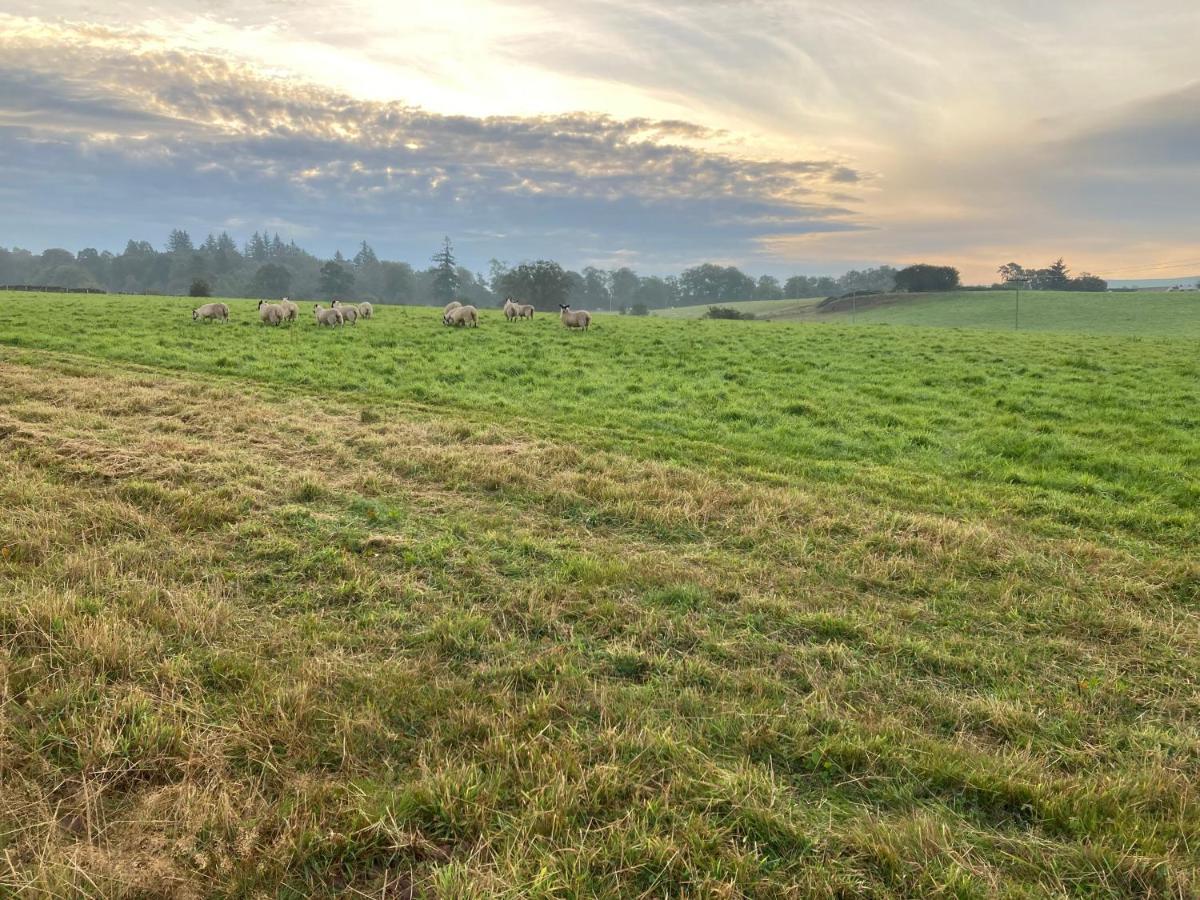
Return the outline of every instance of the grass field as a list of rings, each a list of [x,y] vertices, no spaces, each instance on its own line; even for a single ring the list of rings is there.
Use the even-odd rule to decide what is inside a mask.
[[[758,301],[719,304],[755,314],[757,319],[814,323],[896,325],[1012,331],[1019,324],[1020,330],[1089,334],[1200,337],[1200,293],[1171,293],[1155,291],[1095,294],[1071,292],[1022,292],[1018,311],[1015,292],[959,292],[890,296],[882,302],[872,297],[861,298],[856,312],[827,312],[816,308],[820,300]],[[705,305],[658,311],[654,315],[672,318],[701,318],[709,307]]]
[[[0,295],[0,891],[67,896],[671,897],[690,896],[1194,897],[1200,885],[1200,360],[1193,340],[608,318],[586,334],[565,332],[551,316],[511,325],[487,311],[478,331],[443,329],[434,310],[386,308],[356,328],[258,327],[251,302],[235,303],[233,324],[193,324],[181,299]]]

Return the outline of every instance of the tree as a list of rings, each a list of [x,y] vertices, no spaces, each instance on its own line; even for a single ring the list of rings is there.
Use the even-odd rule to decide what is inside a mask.
[[[635,307],[640,305],[652,308],[666,308],[674,305],[678,297],[676,285],[670,280],[653,276],[641,278],[641,282],[635,294]]]
[[[361,269],[379,264],[379,260],[374,251],[364,239],[353,261],[356,269]]]
[[[204,298],[211,297],[211,288],[208,282],[202,279],[195,279],[192,283],[189,289],[189,296]]]
[[[645,303],[634,303],[630,310],[630,315],[642,317],[649,315],[649,310]]]
[[[610,290],[608,274],[592,266],[584,267],[581,274],[583,281],[583,294],[582,303],[585,308],[594,309],[602,308],[611,309],[612,303],[612,294]]]
[[[899,291],[918,292],[944,291],[953,290],[959,286],[959,273],[957,269],[947,266],[937,266],[926,264],[918,264],[907,267],[894,275],[894,288]]]
[[[353,288],[355,278],[353,273],[347,270],[343,264],[337,261],[335,256],[334,260],[327,261],[320,269],[320,292],[328,299],[348,297]]]
[[[611,299],[618,304],[627,306],[631,304],[640,282],[639,276],[631,269],[627,267],[622,267],[610,273],[609,282],[609,289],[611,293]]]
[[[501,293],[532,303],[536,309],[546,311],[557,311],[559,305],[567,302],[570,290],[570,280],[566,272],[555,261],[539,260],[533,263],[523,263],[505,274],[500,281]]]
[[[1069,270],[1061,257],[1046,269],[1039,272],[1039,280],[1041,289],[1048,290],[1062,290],[1068,288]]]
[[[384,302],[405,304],[412,303],[415,298],[415,280],[412,268],[407,263],[385,262],[381,264],[381,295]]]
[[[681,300],[694,303],[717,300],[744,300],[752,296],[755,288],[755,282],[735,267],[724,267],[709,263],[685,270],[679,277],[679,291]]]
[[[787,299],[799,299],[817,296],[821,296],[822,292],[818,289],[816,279],[801,275],[788,277],[783,288],[783,296]]]
[[[191,252],[195,249],[192,241],[187,231],[179,229],[173,229],[170,233],[167,244],[167,249],[169,253],[176,253]]]
[[[1015,262],[1010,262],[999,267],[997,271],[1000,277],[1001,282],[1005,284],[1029,282],[1032,279],[1033,273],[1028,272],[1024,267]]]
[[[276,298],[285,296],[289,293],[292,277],[290,271],[283,266],[276,263],[266,263],[258,268],[250,285],[249,291],[250,297],[265,299]]]
[[[783,298],[783,292],[781,287],[777,278],[767,275],[763,275],[758,280],[753,293],[753,299],[758,300],[778,300]]]
[[[1090,292],[1106,292],[1108,289],[1108,284],[1106,280],[1100,277],[1085,272],[1074,278],[1069,280],[1068,289],[1073,291]]]
[[[460,282],[452,246],[450,239],[446,235],[443,242],[442,248],[433,255],[434,271],[432,287],[434,299],[439,303],[446,303],[453,299],[458,292]]]

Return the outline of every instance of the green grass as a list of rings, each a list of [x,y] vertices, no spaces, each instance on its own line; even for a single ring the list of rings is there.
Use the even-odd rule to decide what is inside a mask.
[[[1194,897],[1200,879],[1200,540],[1200,366],[1192,340],[607,318],[586,334],[566,333],[551,316],[511,325],[487,311],[478,330],[443,329],[434,310],[385,308],[356,328],[259,327],[250,302],[235,303],[232,325],[192,324],[183,299],[0,296],[0,892],[65,896],[778,897],[829,896]]]
[[[1072,292],[1021,292],[1018,327],[1024,331],[1141,336],[1200,337],[1200,293],[1172,293],[1153,291],[1096,294]],[[876,298],[860,298],[858,311],[825,312],[816,308],[820,300],[754,301],[717,304],[753,313],[762,320],[814,323],[894,325],[1010,331],[1018,326],[1018,312],[1015,292],[950,292],[912,295],[889,295],[882,302]],[[655,311],[655,315],[674,318],[702,318],[709,305]]]

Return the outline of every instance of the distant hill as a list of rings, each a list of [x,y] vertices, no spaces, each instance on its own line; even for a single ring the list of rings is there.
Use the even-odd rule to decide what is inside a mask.
[[[921,294],[884,294],[848,299],[726,302],[655,311],[653,315],[674,318],[701,318],[711,304],[753,313],[758,322],[771,322],[908,325],[945,328],[1036,331],[1159,336],[1200,336],[1200,291],[1172,293],[1161,290],[1141,290],[1133,292],[1103,293],[1039,291],[1021,291],[1019,310],[1015,291],[967,291]]]
[[[1165,288],[1178,285],[1186,287],[1195,287],[1200,281],[1200,275],[1193,275],[1189,276],[1177,276],[1172,278],[1158,279],[1108,279],[1110,288],[1131,288],[1148,289]]]

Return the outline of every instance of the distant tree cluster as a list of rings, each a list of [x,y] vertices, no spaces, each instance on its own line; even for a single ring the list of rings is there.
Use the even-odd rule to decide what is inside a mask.
[[[1000,284],[1017,284],[1025,286],[1032,290],[1047,290],[1101,292],[1108,290],[1107,280],[1086,272],[1072,278],[1069,269],[1061,257],[1053,263],[1042,269],[1027,268],[1015,262],[1010,262],[999,267]]]
[[[710,306],[704,314],[704,318],[711,319],[742,320],[751,320],[755,319],[754,313],[744,312],[733,307]]]
[[[952,267],[918,264],[904,268],[895,275],[895,290],[909,292],[927,292],[955,290],[960,285],[960,276],[958,270]]]
[[[642,276],[628,266],[607,270],[589,266],[576,273],[551,260],[524,261],[514,266],[493,258],[487,274],[475,273],[458,264],[450,237],[445,238],[425,269],[416,269],[406,262],[382,260],[365,240],[350,259],[339,252],[324,260],[273,233],[255,231],[241,246],[226,232],[211,234],[198,244],[186,230],[172,229],[161,251],[146,241],[130,240],[121,254],[87,248],[76,253],[56,247],[37,254],[17,248],[0,248],[0,283],[55,285],[66,288],[94,288],[117,292],[226,297],[339,299],[399,304],[441,304],[455,298],[480,306],[496,306],[509,294],[553,313],[561,302],[578,308],[638,314],[657,308],[751,300],[794,299],[893,289],[897,271],[889,266],[848,272],[840,277],[795,275],[783,281],[769,274],[754,279],[736,267],[706,263],[686,269],[677,276]]]

